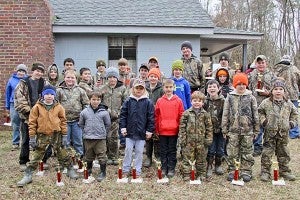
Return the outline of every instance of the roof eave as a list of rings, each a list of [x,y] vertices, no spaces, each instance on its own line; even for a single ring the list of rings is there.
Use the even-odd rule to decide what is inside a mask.
[[[207,35],[214,34],[214,27],[164,27],[130,26],[96,26],[76,25],[53,25],[53,33],[105,33],[132,34],[171,34],[198,35],[203,35],[201,34]]]
[[[200,38],[205,39],[223,39],[240,40],[261,40],[261,39],[264,34],[250,34],[252,33],[246,34],[238,34],[240,33],[232,34],[225,34],[215,33],[213,34],[205,34],[200,36]]]

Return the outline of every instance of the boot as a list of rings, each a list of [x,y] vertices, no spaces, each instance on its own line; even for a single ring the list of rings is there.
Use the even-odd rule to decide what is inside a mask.
[[[215,160],[215,173],[218,175],[223,175],[224,173],[223,169],[221,165],[222,165],[222,161],[221,157],[216,157]]]
[[[151,166],[152,162],[152,159],[148,157],[147,157],[144,163],[144,167],[148,167],[147,168]]]
[[[67,176],[71,179],[78,179],[78,176],[73,167],[74,166],[69,166],[67,170]]]
[[[17,184],[18,187],[22,187],[26,185],[27,184],[31,183],[32,181],[32,172],[31,170],[27,168],[25,171],[24,176],[21,181],[20,180]]]
[[[106,175],[106,164],[100,164],[100,173],[98,177],[97,176],[97,181],[100,182],[105,179]]]
[[[207,164],[207,172],[206,177],[208,178],[212,177],[213,163],[213,157],[208,157],[210,158],[207,158],[208,163]]]
[[[87,166],[88,176],[91,176],[92,172],[93,162],[87,162]]]

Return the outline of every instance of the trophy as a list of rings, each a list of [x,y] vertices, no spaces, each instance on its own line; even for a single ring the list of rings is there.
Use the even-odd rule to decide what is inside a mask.
[[[278,166],[278,162],[274,161],[272,161],[273,171],[273,177],[272,184],[278,186],[284,186],[285,184],[285,183],[284,179],[279,179],[279,173]]]
[[[83,165],[83,163],[81,159],[80,158],[79,156],[77,160],[78,166],[78,170],[76,171],[80,173],[84,172]]]
[[[122,159],[119,158],[118,161],[118,176],[117,183],[128,183],[128,178],[126,177],[123,178],[122,171]]]
[[[38,176],[44,176],[44,167],[43,163],[44,165],[43,161],[40,161],[39,164],[39,171],[35,174]]]
[[[195,180],[195,166],[196,160],[193,161],[189,160],[189,164],[191,165],[190,180],[190,184],[201,184],[201,180],[199,179],[200,180]]]
[[[91,183],[96,179],[92,176],[89,176],[87,168],[87,164],[85,161],[83,164],[83,172],[84,178],[82,182],[87,184]]]
[[[236,185],[242,186],[244,185],[244,181],[242,180],[243,179],[239,180],[239,174],[240,162],[238,162],[235,158],[234,161],[235,169],[234,173],[234,177],[231,183],[231,184]]]
[[[59,163],[56,169],[57,173],[57,177],[56,186],[60,186],[58,187],[64,186],[64,183],[62,181],[62,174],[60,170],[60,166]]]
[[[5,117],[5,123],[2,125],[7,126],[11,126],[11,120],[9,115]]]
[[[153,160],[155,161],[157,168],[157,174],[158,178],[157,183],[168,183],[169,181],[170,180],[166,177],[163,177],[162,175],[161,162],[156,160],[156,159]]]
[[[257,79],[257,83],[256,92],[264,92],[263,87],[263,74],[259,73],[258,72]]]
[[[132,163],[131,167],[132,165],[132,176],[131,183],[142,183],[143,181],[143,179],[141,178],[137,178],[136,169],[135,164],[135,160],[133,159]]]

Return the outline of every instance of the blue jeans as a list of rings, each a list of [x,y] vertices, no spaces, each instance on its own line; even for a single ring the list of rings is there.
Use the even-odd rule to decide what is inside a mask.
[[[300,135],[299,131],[299,127],[297,126],[289,130],[289,137],[292,139],[298,138]],[[292,102],[295,106],[298,110],[298,101],[296,100],[292,100]]]
[[[78,124],[78,121],[73,121],[75,122],[67,122],[67,136],[68,146],[72,145],[77,153],[79,153],[82,157],[83,153],[83,146],[82,131]]]
[[[10,103],[10,115],[12,127],[12,144],[15,145],[19,145],[20,141],[20,126],[21,120],[17,111],[15,111],[14,104],[15,103]]]
[[[215,156],[220,158],[224,156],[224,150],[225,142],[225,138],[224,138],[222,133],[216,133],[218,134],[213,134],[213,141],[211,145],[209,146],[208,151],[208,157],[213,157]]]
[[[256,138],[253,140],[254,150],[254,152],[261,152],[263,148],[262,140],[263,138],[264,128],[262,127],[260,127],[260,131]]]
[[[125,154],[123,164],[123,169],[122,169],[124,173],[129,173],[131,168],[132,159],[133,149],[135,153],[135,155],[134,159],[135,161],[135,166],[137,174],[137,175],[141,175],[142,164],[143,158],[143,151],[145,143],[145,140],[135,140],[130,138],[126,138],[126,143]]]

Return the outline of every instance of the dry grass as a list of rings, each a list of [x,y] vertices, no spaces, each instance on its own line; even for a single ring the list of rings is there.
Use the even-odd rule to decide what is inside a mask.
[[[206,182],[201,185],[190,185],[182,180],[178,177],[174,177],[169,184],[162,185],[156,183],[155,168],[144,169],[143,175],[144,183],[140,184],[116,184],[117,173],[117,166],[108,166],[108,178],[102,183],[95,182],[89,185],[83,184],[81,179],[76,181],[70,180],[63,175],[64,187],[55,187],[56,175],[54,168],[47,171],[44,177],[40,177],[34,176],[32,183],[23,188],[18,188],[15,183],[20,180],[23,175],[19,170],[18,159],[19,151],[10,151],[11,146],[10,141],[11,136],[9,132],[5,131],[0,133],[0,166],[1,174],[0,179],[1,183],[0,188],[0,199],[290,199],[300,199],[298,189],[300,185],[299,179],[294,182],[286,182],[287,185],[283,187],[276,187],[269,183],[264,183],[259,180],[260,159],[255,157],[254,176],[254,180],[242,187],[231,185],[226,179],[226,175],[221,177],[213,176],[212,182]],[[290,165],[295,175],[300,178],[299,162],[300,158],[298,144],[300,140],[291,140],[289,145],[290,147],[292,160]],[[56,163],[56,158],[51,158],[49,162],[50,166],[54,167]],[[94,169],[94,174],[97,174],[98,169]]]

